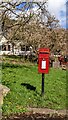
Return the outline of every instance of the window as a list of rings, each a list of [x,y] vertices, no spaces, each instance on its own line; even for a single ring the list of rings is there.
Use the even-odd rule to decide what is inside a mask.
[[[2,51],[6,51],[6,45],[2,45]]]
[[[10,51],[10,45],[8,45],[8,51]]]
[[[2,49],[2,45],[0,45],[0,52]]]
[[[21,51],[25,51],[25,45],[21,45]]]
[[[29,46],[26,46],[26,51],[29,51]]]

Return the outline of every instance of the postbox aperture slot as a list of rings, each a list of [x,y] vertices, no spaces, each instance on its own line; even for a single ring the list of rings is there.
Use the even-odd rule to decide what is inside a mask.
[[[50,53],[44,52],[39,52],[39,54],[48,54]]]

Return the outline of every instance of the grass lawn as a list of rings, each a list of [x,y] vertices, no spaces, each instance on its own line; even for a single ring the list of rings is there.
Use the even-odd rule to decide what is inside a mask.
[[[55,109],[65,109],[66,107],[66,71],[59,69],[50,68],[50,70],[49,74],[45,75],[45,94],[42,98],[41,95],[41,74],[38,74],[37,67],[37,65],[35,64],[16,65],[7,63],[3,63],[2,68],[2,84],[3,84],[10,88],[10,92],[4,99],[3,110],[3,114],[7,114],[14,113],[23,112],[27,110],[27,107],[41,107]]]

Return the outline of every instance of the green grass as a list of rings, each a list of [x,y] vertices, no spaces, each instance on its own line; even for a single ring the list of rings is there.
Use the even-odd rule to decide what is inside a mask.
[[[66,95],[66,71],[59,69],[50,68],[50,70],[49,74],[45,75],[45,93],[43,97],[41,97],[41,74],[38,74],[37,67],[37,65],[35,64],[18,65],[3,63],[2,68],[2,84],[3,84],[10,88],[10,93],[8,93],[6,97],[4,99],[3,110],[3,114],[7,114],[14,113],[23,112],[27,110],[27,107],[41,107],[55,109],[66,109],[66,100],[67,102]],[[33,88],[36,88],[36,90],[33,90]],[[25,87],[24,85],[25,82]]]

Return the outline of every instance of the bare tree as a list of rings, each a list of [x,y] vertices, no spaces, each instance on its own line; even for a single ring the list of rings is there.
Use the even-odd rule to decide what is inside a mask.
[[[39,47],[49,47],[49,48],[54,50],[58,48],[56,47],[55,49],[55,45],[57,46],[59,46],[55,44],[59,44],[57,42],[58,37],[55,31],[54,32],[54,28],[57,28],[59,26],[59,22],[53,15],[52,17],[48,10],[47,5],[47,1],[49,0],[43,0],[43,2],[39,2],[39,0],[37,3],[37,0],[32,0],[32,2],[30,2],[27,0],[22,2],[22,0],[10,0],[6,2],[5,3],[4,0],[3,1],[3,2],[0,2],[0,11],[1,15],[0,16],[1,28],[2,32],[1,34],[6,37],[9,42],[10,40],[13,46],[12,48],[14,49],[15,42],[20,42],[22,46],[23,42],[25,44],[29,43],[27,44],[31,46],[35,49],[37,49]]]
[[[51,16],[47,9],[46,4],[47,6],[47,0],[45,0],[42,2],[33,2],[35,1],[29,2],[22,2],[22,0],[16,1],[18,0],[11,0],[8,2],[1,2],[0,5],[1,9],[0,10],[1,15],[2,31],[3,35],[8,39],[12,40],[16,40],[16,38],[14,37],[17,33],[17,31],[19,32],[21,28],[23,32],[23,28],[24,29],[26,24],[30,23],[32,20],[38,22],[47,26],[47,27],[51,27],[51,28],[56,26],[58,24],[55,24],[59,21],[56,21],[54,16]],[[35,6],[36,10],[35,11],[33,10]]]

